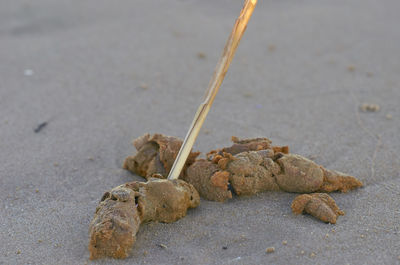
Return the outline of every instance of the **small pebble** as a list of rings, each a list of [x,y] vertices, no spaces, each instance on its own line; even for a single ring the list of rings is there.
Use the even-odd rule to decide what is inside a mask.
[[[17,250],[16,254],[21,254],[21,250]]]
[[[285,240],[283,241],[282,242],[283,245],[287,245],[287,241]]]
[[[265,252],[267,253],[271,253],[275,252],[275,248],[273,247],[270,247],[266,248]]]
[[[391,114],[386,114],[386,116],[385,116],[387,120],[392,120],[392,118],[393,118]]]
[[[363,103],[362,105],[361,103],[360,110],[363,112],[376,112],[380,110],[380,106],[378,104],[368,103]]]
[[[44,128],[48,125],[48,122],[43,122],[39,124],[33,131],[36,133],[38,133]]]
[[[348,71],[350,72],[354,72],[355,70],[355,66],[353,65],[349,65],[347,68]]]
[[[144,83],[141,83],[140,86],[141,89],[146,90],[149,88],[148,84]]]
[[[207,129],[205,129],[203,130],[204,134],[208,135],[209,134],[210,134],[211,131]]]
[[[311,258],[315,257],[316,255],[313,251],[310,255]]]
[[[227,246],[223,246],[222,248],[223,250],[227,250],[229,248]]]
[[[271,52],[275,51],[276,50],[276,46],[272,44],[268,46],[268,50]]]
[[[94,158],[92,157],[88,157],[89,162],[90,161],[94,161]]]
[[[25,69],[24,71],[24,75],[27,76],[32,76],[34,73],[32,69]]]
[[[149,255],[148,254],[148,251],[144,251],[143,254],[145,256]]]
[[[157,244],[158,246],[164,249],[167,249],[167,246],[164,244]]]
[[[325,236],[327,239],[329,236],[328,232]]]
[[[366,236],[362,234],[360,237],[363,238]]]
[[[303,255],[304,253],[305,255],[305,251],[303,249],[300,253]]]
[[[43,241],[40,239],[39,238],[38,243],[42,243]]]
[[[198,58],[201,59],[205,59],[206,58],[206,54],[202,52],[198,52],[197,55]]]
[[[37,193],[39,193],[39,190],[37,189],[34,191]]]

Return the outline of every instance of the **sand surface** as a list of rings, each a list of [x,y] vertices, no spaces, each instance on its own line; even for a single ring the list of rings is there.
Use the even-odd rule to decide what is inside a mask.
[[[400,0],[281,1],[277,0],[259,2],[229,71],[194,148],[202,152],[228,145],[231,134],[243,138],[268,137],[277,145],[289,145],[292,152],[304,155],[327,167],[354,175],[366,183],[364,188],[344,194],[331,194],[346,215],[339,217],[336,225],[325,224],[307,215],[297,217],[291,213],[290,204],[296,194],[271,192],[251,197],[235,198],[224,204],[203,200],[197,209],[189,211],[188,216],[172,224],[151,223],[140,228],[137,243],[129,260],[88,261],[88,226],[103,192],[128,181],[142,179],[122,169],[123,159],[135,151],[130,141],[147,132],[184,137],[203,94],[233,23],[242,5],[241,0],[201,1],[133,1],[85,0],[81,1],[51,0],[20,1],[4,0],[0,2],[0,115],[0,264],[334,264],[400,264],[400,258],[400,73]],[[380,105],[379,112],[362,112],[359,106],[366,102]]]

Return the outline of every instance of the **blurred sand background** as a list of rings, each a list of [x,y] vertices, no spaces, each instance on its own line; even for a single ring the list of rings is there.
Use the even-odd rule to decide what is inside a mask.
[[[229,144],[230,137],[269,137],[276,145],[289,145],[292,152],[306,156],[327,167],[358,176],[366,187],[346,194],[335,193],[331,195],[346,213],[335,225],[325,224],[309,216],[293,216],[289,205],[296,194],[270,192],[251,197],[235,198],[224,204],[202,200],[199,208],[190,211],[188,216],[172,224],[153,223],[141,227],[130,259],[88,261],[88,227],[96,206],[104,191],[123,183],[141,178],[121,169],[123,159],[135,151],[130,141],[147,132],[184,137],[242,4],[241,0],[202,1],[198,0],[142,1],[84,0],[80,1],[52,0],[1,0],[0,7],[0,190],[0,264],[335,264],[400,264],[400,105],[400,0],[351,0],[325,1],[315,0],[259,1],[230,69],[196,143],[195,149],[203,152]],[[362,112],[359,106],[366,102],[380,105],[380,111]],[[267,247],[275,247],[275,253],[264,253]],[[38,133],[33,131],[46,122]]]

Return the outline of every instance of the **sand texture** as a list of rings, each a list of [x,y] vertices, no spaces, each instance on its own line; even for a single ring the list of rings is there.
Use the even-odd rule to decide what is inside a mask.
[[[152,222],[140,226],[131,254],[127,259],[89,260],[89,226],[103,193],[122,184],[145,179],[121,168],[125,158],[135,153],[132,140],[148,132],[184,138],[210,79],[226,40],[242,5],[242,0],[200,1],[127,1],[91,0],[77,1],[55,0],[0,1],[0,122],[0,261],[0,265],[41,264],[113,264],[365,264],[399,264],[400,176],[400,31],[399,0],[307,1],[259,1],[228,72],[193,149],[204,153],[229,145],[229,137],[255,138],[266,136],[277,146],[290,146],[290,153],[302,155],[318,164],[359,178],[365,186],[346,193],[328,193],[346,214],[338,218],[335,225],[322,222],[308,214],[294,215],[290,206],[298,194],[269,191],[250,196],[235,196],[223,203],[201,199],[199,207],[188,211],[186,216],[172,223]],[[214,182],[221,186],[227,176],[221,175]]]

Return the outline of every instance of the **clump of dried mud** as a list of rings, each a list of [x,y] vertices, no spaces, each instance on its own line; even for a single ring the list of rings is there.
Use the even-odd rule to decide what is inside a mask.
[[[363,186],[361,182],[356,178],[337,171],[327,169],[300,155],[290,154],[288,146],[273,146],[269,138],[240,139],[236,137],[232,137],[233,144],[228,147],[210,151],[207,155],[207,159],[196,159],[199,153],[191,153],[180,178],[193,185],[204,199],[222,202],[232,197],[232,192],[238,195],[251,195],[265,191],[280,191],[300,193],[325,192],[339,191],[344,192]],[[138,151],[137,155],[128,157],[124,163],[124,168],[140,175],[148,177],[158,173],[165,179],[169,171],[183,141],[176,138],[157,134],[151,137],[147,133],[133,142]]]
[[[244,196],[266,191],[279,191],[299,193],[304,193],[295,198],[292,204],[292,210],[295,214],[308,213],[324,222],[335,223],[339,215],[344,215],[335,202],[327,193],[336,191],[345,192],[362,186],[362,182],[352,176],[333,170],[329,170],[302,156],[289,153],[289,146],[273,146],[271,141],[267,138],[241,139],[232,136],[233,145],[208,152],[206,159],[196,159],[199,152],[191,152],[184,167],[179,180],[170,181],[165,179],[171,169],[182,143],[180,139],[160,134],[149,135],[145,134],[134,141],[134,145],[137,150],[136,154],[125,159],[123,168],[146,178],[148,182],[131,182],[117,187],[105,193],[97,209],[93,220],[90,225],[90,240],[89,247],[92,259],[108,256],[116,258],[126,258],[136,239],[136,234],[141,223],[152,221],[173,222],[185,216],[188,208],[196,208],[200,202],[200,196],[208,200],[223,202],[231,198],[233,194]]]
[[[150,134],[146,134],[133,141],[133,144],[137,150],[137,153],[133,156],[128,156],[123,163],[123,168],[139,175],[147,179],[151,178],[156,173],[165,179],[171,169],[177,155],[182,144],[182,140],[178,138],[155,133],[152,137]],[[181,177],[186,172],[186,168],[191,165],[199,154],[199,152],[191,152],[182,171]]]
[[[300,214],[304,212],[309,214],[319,219],[324,222],[329,223],[335,224],[338,216],[340,215],[344,215],[344,212],[339,209],[335,202],[328,194],[324,193],[313,193],[311,194],[303,194],[296,197],[293,201],[291,206],[294,214]]]
[[[265,191],[281,191],[301,193],[322,192],[331,192],[338,191],[345,192],[363,186],[360,181],[353,177],[337,171],[327,169],[300,155],[290,154],[288,146],[272,146],[271,141],[266,138],[245,139],[241,140],[236,137],[232,137],[233,145],[228,147],[211,151],[207,154],[207,159],[199,159],[195,160],[199,153],[191,153],[180,178],[193,185],[203,198],[215,201],[223,201],[232,198],[232,192],[238,195],[251,195]],[[138,151],[137,155],[128,157],[124,163],[124,168],[147,178],[157,173],[162,177],[166,177],[180,148],[182,141],[176,138],[157,134],[151,137],[147,133],[133,142]]]
[[[300,155],[293,154],[289,154],[289,148],[285,146],[283,147],[271,146],[269,140],[265,138],[261,138],[245,140],[240,141],[237,137],[233,138],[234,144],[230,147],[209,152],[207,160],[198,160],[188,168],[184,178],[196,188],[202,197],[211,200],[223,201],[232,197],[231,190],[238,195],[251,195],[265,191],[281,191],[301,193],[322,192],[330,192],[337,191],[346,192],[355,188],[362,186],[362,183],[354,177],[345,174],[337,171],[329,170]],[[225,181],[215,181],[215,179],[221,179],[222,175]],[[222,196],[220,190],[225,191],[224,196]],[[208,171],[212,168],[212,172]]]
[[[136,240],[136,234],[141,223],[155,221],[170,223],[176,221],[185,216],[188,209],[197,207],[201,201],[198,193],[193,186],[181,180],[172,180],[152,179],[145,183],[141,182],[130,182],[114,188],[110,191],[104,194],[98,206],[94,217],[89,228],[90,238],[89,247],[91,260],[107,256],[115,258],[126,258]]]

